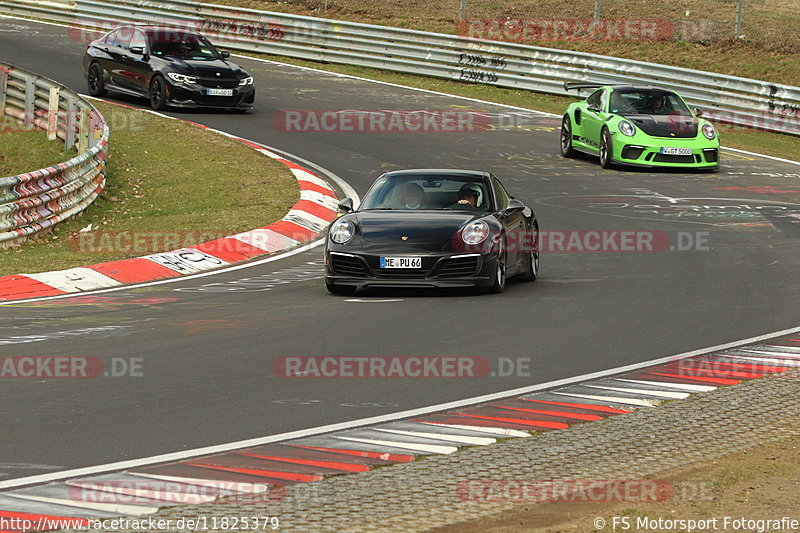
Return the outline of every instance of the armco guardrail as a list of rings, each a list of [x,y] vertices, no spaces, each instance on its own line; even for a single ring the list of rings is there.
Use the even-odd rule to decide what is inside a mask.
[[[80,33],[79,28],[106,30],[121,24],[150,22],[203,31],[219,44],[237,50],[280,55],[326,62],[349,64],[435,77],[564,95],[563,81],[655,84],[679,91],[691,104],[701,106],[711,120],[800,135],[800,88],[725,75],[592,54],[426,32],[178,0],[77,0],[73,2],[29,0],[0,0],[0,10],[10,13],[70,22],[75,28],[73,35]]]
[[[50,140],[62,139],[67,149],[77,148],[79,155],[61,164],[15,176],[0,178],[0,247],[17,244],[31,235],[47,229],[84,210],[104,188],[109,129],[101,114],[88,102],[75,93],[50,80],[0,61],[0,120],[7,125],[11,123],[23,128],[39,128],[47,131]]]

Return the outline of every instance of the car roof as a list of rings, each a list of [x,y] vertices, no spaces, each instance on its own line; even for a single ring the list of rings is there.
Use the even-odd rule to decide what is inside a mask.
[[[405,177],[418,175],[423,176],[440,175],[443,177],[465,177],[477,179],[488,179],[491,173],[484,171],[454,169],[409,169],[407,170],[392,171],[384,174],[384,177]]]
[[[135,28],[144,32],[149,36],[178,32],[188,35],[202,35],[201,32],[184,28],[172,26],[162,26],[150,24],[128,24],[115,29],[111,31],[126,27],[131,28]]]
[[[615,91],[620,90],[620,91],[633,90],[649,90],[666,92],[675,94],[673,90],[655,86],[651,85],[610,85],[606,87],[608,87]]]

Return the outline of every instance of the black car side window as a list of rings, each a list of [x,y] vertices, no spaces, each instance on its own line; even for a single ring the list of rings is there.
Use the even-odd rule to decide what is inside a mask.
[[[128,49],[130,44],[131,38],[134,32],[133,28],[121,28],[114,33],[114,46],[124,49]]]
[[[603,90],[600,91],[599,107],[600,111],[606,112],[607,108],[608,100],[608,96],[607,91]]]
[[[117,46],[117,38],[119,31],[120,30],[117,30],[107,35],[104,41],[107,45],[112,46]]]
[[[501,183],[494,177],[492,181],[494,191],[494,195],[497,200],[497,206],[498,210],[505,210],[508,206],[509,196]]]
[[[130,48],[138,47],[142,48],[146,50],[146,39],[144,34],[140,31],[136,30],[133,34],[130,43]]]
[[[601,103],[600,99],[603,92],[602,90],[597,90],[591,95],[587,99],[587,104],[591,107],[601,109]]]

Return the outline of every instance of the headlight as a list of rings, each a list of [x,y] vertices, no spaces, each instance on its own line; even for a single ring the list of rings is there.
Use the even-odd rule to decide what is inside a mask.
[[[167,76],[172,80],[179,83],[185,83],[190,84],[198,82],[198,77],[191,76],[175,73],[167,73]]]
[[[629,122],[625,121],[621,121],[618,126],[620,132],[627,136],[633,136],[636,131],[634,126]]]
[[[332,224],[329,234],[332,241],[338,244],[343,244],[349,241],[353,236],[355,232],[355,227],[353,223],[348,220],[339,220]]]
[[[254,81],[253,78],[254,77],[248,77],[241,80],[240,79],[239,85],[241,86],[252,85]]]
[[[704,124],[702,128],[702,131],[704,135],[707,139],[712,140],[717,137],[716,136],[716,132],[714,127],[710,124]]]
[[[474,245],[479,244],[487,238],[489,234],[489,227],[487,223],[483,221],[477,221],[469,224],[462,229],[461,233],[463,241],[468,245]]]

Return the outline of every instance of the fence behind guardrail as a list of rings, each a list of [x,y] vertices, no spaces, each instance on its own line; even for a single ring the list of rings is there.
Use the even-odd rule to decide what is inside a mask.
[[[65,151],[77,148],[78,155],[63,163],[16,176],[0,177],[0,248],[18,244],[30,236],[47,229],[84,210],[104,188],[109,129],[103,117],[92,105],[77,94],[53,81],[0,61],[0,118],[6,127],[12,125],[24,129],[38,128],[46,131],[50,140],[60,139],[65,144]]]

